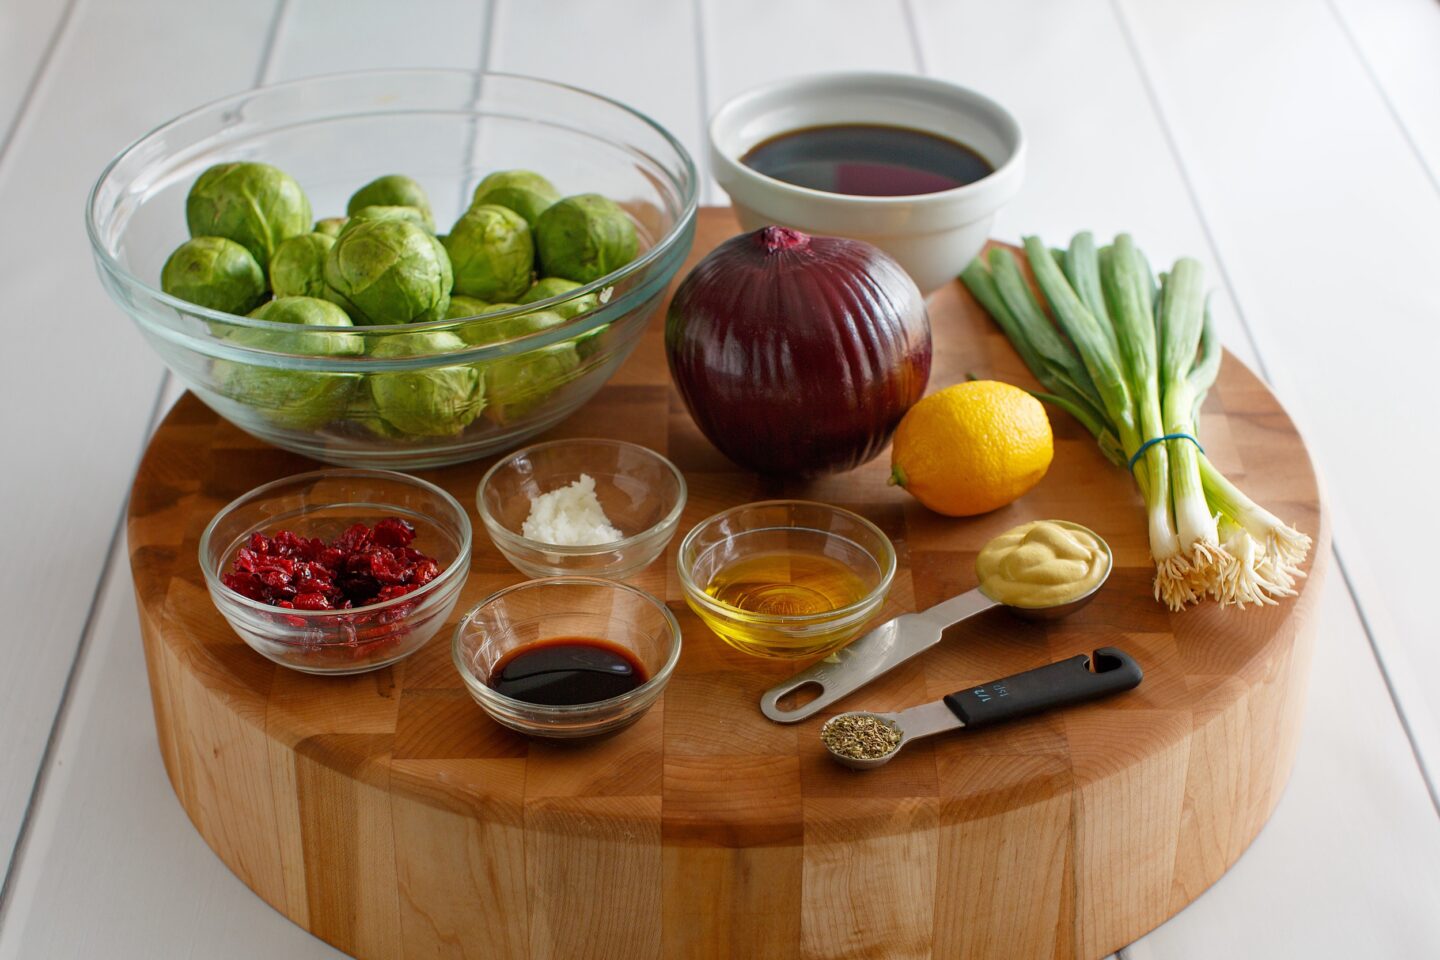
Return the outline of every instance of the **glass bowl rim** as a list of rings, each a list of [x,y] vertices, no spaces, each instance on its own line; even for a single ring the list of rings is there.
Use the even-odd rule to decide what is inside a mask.
[[[402,472],[378,469],[336,467],[304,472],[279,478],[256,487],[226,504],[209,521],[200,538],[197,552],[202,572],[209,590],[242,607],[271,616],[292,616],[308,619],[381,611],[404,603],[433,598],[440,587],[468,576],[473,542],[472,528],[467,512],[458,500],[438,485]],[[435,578],[415,591],[377,603],[340,610],[306,610],[283,608],[248,598],[225,585],[216,571],[210,568],[207,553],[221,519],[246,502],[270,493],[281,486],[298,481],[337,477],[369,478],[399,481],[437,495],[455,514],[461,534],[457,555]],[[267,637],[270,642],[294,646],[350,645],[350,641],[277,638]]]
[[[454,630],[451,643],[452,661],[467,687],[483,705],[488,699],[495,706],[554,717],[577,717],[605,708],[623,706],[657,693],[668,681],[678,662],[683,644],[683,632],[677,619],[664,600],[638,587],[624,582],[593,576],[557,576],[525,580],[493,592],[474,605],[461,617]],[[477,677],[461,653],[461,644],[466,628],[481,609],[512,594],[527,590],[569,585],[592,586],[627,592],[659,611],[673,640],[672,647],[663,664],[645,683],[625,693],[602,700],[572,705],[550,705],[530,703],[501,694]]]
[[[525,548],[538,552],[570,557],[589,557],[620,551],[653,538],[670,527],[672,536],[688,500],[688,487],[683,474],[675,464],[663,455],[646,446],[625,440],[593,438],[561,438],[528,445],[504,455],[485,472],[476,488],[476,509],[493,540],[504,541],[504,546]],[[640,532],[606,544],[580,545],[548,544],[516,533],[499,522],[485,504],[483,494],[492,479],[502,467],[509,465],[522,454],[562,445],[583,445],[587,444],[628,448],[656,461],[668,470],[677,483],[678,490],[675,503],[662,519]]]
[[[657,133],[682,163],[683,180],[670,182],[679,188],[681,207],[669,229],[647,250],[622,267],[561,295],[479,316],[498,320],[545,311],[591,294],[598,296],[607,288],[649,267],[672,249],[694,221],[699,203],[699,172],[692,157],[676,136],[648,115],[616,99],[569,84],[518,73],[441,68],[388,68],[333,72],[254,87],[204,102],[155,126],[125,146],[106,163],[88,193],[85,206],[86,231],[94,256],[120,284],[186,315],[235,328],[293,333],[295,326],[211,309],[174,297],[134,274],[114,255],[100,237],[100,190],[126,159],[175,128],[207,113],[218,112],[263,94],[283,94],[297,89],[351,79],[369,80],[393,77],[473,78],[477,82],[490,76],[578,95],[616,109],[636,119]],[[384,336],[449,330],[476,317],[386,325],[356,325],[355,330]],[[564,323],[482,347],[507,345],[541,337],[548,340],[559,330],[571,331],[597,311],[592,311],[567,319]],[[238,351],[267,356],[275,352],[239,347]],[[471,351],[454,351],[456,357],[467,357]]]
[[[868,615],[890,590],[898,568],[898,561],[893,542],[877,525],[854,511],[821,501],[782,498],[743,503],[717,512],[695,524],[682,540],[676,555],[676,566],[683,590],[689,600],[702,606],[711,613],[733,620],[740,613],[749,621],[782,626],[799,626],[843,620],[861,614]],[[868,529],[885,546],[882,561],[881,577],[878,583],[862,597],[849,605],[819,614],[764,614],[748,611],[715,601],[694,580],[684,561],[687,550],[701,529],[728,515],[747,509],[795,505],[819,508],[847,518]],[[811,527],[777,526],[757,529],[816,529]],[[832,535],[829,531],[816,530],[816,532]]]

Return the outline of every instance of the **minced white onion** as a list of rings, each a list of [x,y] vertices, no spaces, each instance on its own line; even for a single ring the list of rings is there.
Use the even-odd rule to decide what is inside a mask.
[[[522,526],[522,536],[535,541],[555,545],[601,545],[623,539],[623,534],[610,523],[595,493],[595,481],[588,474],[581,474],[580,478],[568,485],[531,498],[531,511]]]

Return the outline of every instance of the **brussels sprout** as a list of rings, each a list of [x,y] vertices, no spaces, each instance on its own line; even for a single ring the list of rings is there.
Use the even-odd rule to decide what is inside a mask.
[[[488,312],[495,312],[491,306],[475,298],[457,294],[452,295],[445,319],[461,319],[480,316]]]
[[[323,297],[325,288],[323,270],[326,257],[336,238],[322,233],[313,232],[288,238],[277,247],[269,266],[272,291],[277,298],[296,297]]]
[[[492,319],[491,315],[518,308],[519,304],[507,303],[488,304],[477,313],[466,315],[475,318],[473,322],[462,325],[453,331],[468,345],[485,345],[543,329],[555,322],[554,315],[547,312],[538,312],[521,316]],[[461,297],[462,301],[472,299]]]
[[[521,303],[530,303],[562,295],[583,285],[557,276],[538,281],[521,299]],[[594,294],[588,294],[551,307],[552,311],[567,319],[589,312],[599,306],[599,297]],[[598,350],[600,337],[611,327],[607,322],[576,337],[569,342],[574,344],[581,360],[587,359]]]
[[[384,219],[354,223],[341,233],[327,255],[324,270],[326,298],[342,306],[358,325],[396,324],[441,319],[446,315],[453,283],[450,262],[443,246],[421,227],[405,220]]]
[[[218,393],[247,405],[278,427],[312,430],[344,416],[359,379],[357,375],[281,369],[232,361],[215,361],[213,375]],[[364,351],[361,337],[338,331],[334,328],[353,328],[350,318],[335,304],[313,297],[298,296],[275,299],[255,310],[251,317],[308,328],[330,328],[293,333],[254,329],[236,329],[226,338],[227,342],[255,349],[312,356],[358,356]]]
[[[324,234],[335,238],[340,232],[348,221],[348,217],[331,217],[322,219],[316,221],[312,229],[312,232]]]
[[[471,205],[492,204],[508,208],[523,217],[532,229],[541,213],[560,198],[558,191],[546,178],[530,171],[519,170],[494,172],[483,179],[474,192]]]
[[[456,223],[444,242],[455,273],[455,292],[482,300],[513,300],[527,289],[530,283],[534,259],[534,249],[530,231],[522,217],[507,208],[491,205],[480,205],[470,209]]]
[[[514,308],[518,305],[505,303],[485,304],[479,300],[461,295],[454,295],[452,299],[452,305],[459,301],[459,306],[452,306],[446,319],[456,319],[469,321],[450,330],[468,345],[475,345],[487,343],[503,338],[488,333],[490,320],[481,320],[492,314]]]
[[[405,206],[414,208],[422,214],[426,226],[433,234],[434,222],[428,197],[422,186],[414,180],[404,175],[393,174],[377,178],[359,189],[350,198],[347,205],[347,214],[353,216],[366,207],[381,206]]]
[[[574,343],[567,341],[538,349],[519,356],[491,362],[486,368],[486,405],[483,416],[499,425],[513,424],[537,408],[573,377],[580,367],[580,358]]]
[[[246,248],[228,238],[206,236],[194,238],[185,242],[172,253],[162,268],[161,287],[165,293],[209,309],[242,314],[256,306],[265,295],[265,281],[261,268]]]
[[[353,327],[353,322],[335,303],[319,298],[304,296],[278,297],[251,312],[251,317],[272,322],[327,327]],[[315,345],[336,339],[328,332],[286,332],[277,334],[266,331],[249,331],[264,333],[268,336],[281,338],[287,343],[296,345],[288,352],[313,353],[324,355],[338,355],[333,349],[318,349]],[[346,354],[363,352],[363,343],[354,335],[338,338],[351,345],[338,353]]]
[[[550,206],[537,220],[535,231],[540,263],[546,275],[588,283],[620,268],[634,259],[638,250],[638,238],[634,224],[623,210],[611,200],[595,193],[565,198]]]
[[[499,425],[512,424],[531,412],[569,380],[579,367],[580,361],[574,341],[564,341],[513,356],[477,364],[483,372],[485,399],[484,417]],[[460,334],[469,344],[478,345],[505,340],[546,329],[564,323],[564,317],[549,311],[537,312],[472,324]]]
[[[450,436],[458,433],[476,419],[484,405],[483,374],[475,365],[456,365],[415,370],[371,374],[367,384],[378,422],[376,431],[388,436],[392,430],[404,435],[426,437]],[[370,351],[375,358],[428,355],[465,349],[465,342],[450,332],[435,331],[404,334],[386,337]]]
[[[483,324],[477,324],[474,336],[461,335],[470,345],[481,345],[499,342],[550,328],[565,322],[563,317],[551,311],[535,311],[519,315],[489,319]],[[486,315],[499,313],[503,310],[515,309],[518,304],[493,304],[486,310]]]
[[[587,360],[598,353],[603,344],[603,337],[611,328],[611,324],[605,323],[570,340],[575,346],[579,360]]]
[[[282,240],[309,231],[312,217],[310,204],[299,184],[287,174],[272,166],[251,162],[234,162],[212,166],[202,173],[191,187],[186,200],[186,218],[191,237],[212,236],[225,237],[244,246],[264,270]]]
[[[579,288],[582,284],[561,277],[548,277],[537,282],[519,298],[519,303],[524,304],[532,303],[562,295]],[[549,309],[565,318],[569,319],[592,310],[598,306],[599,298],[594,294],[587,295],[557,304]]]
[[[363,222],[379,220],[404,220],[421,227],[433,235],[433,227],[420,209],[410,206],[376,206],[360,208],[347,219],[340,232],[344,233],[348,228]]]

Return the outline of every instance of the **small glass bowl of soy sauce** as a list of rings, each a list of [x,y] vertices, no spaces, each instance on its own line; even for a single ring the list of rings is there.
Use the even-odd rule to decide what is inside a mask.
[[[622,582],[590,577],[556,577],[528,581],[493,593],[468,612],[456,628],[452,645],[453,660],[472,697],[498,723],[525,734],[550,739],[578,739],[612,733],[638,720],[661,694],[680,656],[682,630],[667,606],[651,594]]]

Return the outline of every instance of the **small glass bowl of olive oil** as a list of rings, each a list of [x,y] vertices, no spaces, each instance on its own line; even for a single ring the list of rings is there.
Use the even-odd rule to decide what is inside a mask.
[[[896,570],[895,551],[887,536],[871,522],[850,511],[814,501],[779,500],[747,504],[714,515],[690,530],[679,548],[677,568],[688,605],[722,640],[745,653],[765,657],[795,659],[817,656],[835,650],[857,635],[883,604]]]

